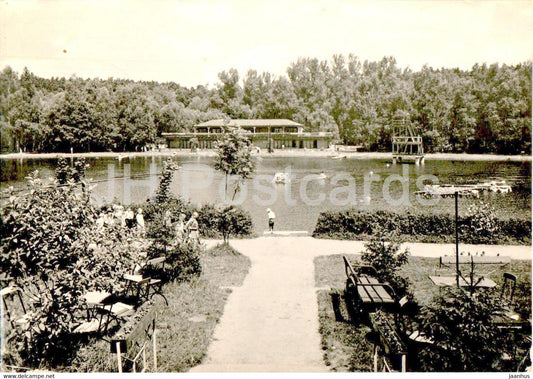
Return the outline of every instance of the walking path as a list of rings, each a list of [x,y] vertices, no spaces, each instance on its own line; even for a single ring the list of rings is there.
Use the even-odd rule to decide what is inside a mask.
[[[337,254],[351,254],[358,253],[364,250],[364,241],[318,239],[310,237],[287,237],[275,238],[276,239],[282,239],[284,244],[291,249],[296,248],[304,250],[313,256]],[[485,255],[496,255],[507,256],[517,260],[532,260],[532,247],[524,245],[494,245],[468,244],[460,243],[459,247],[461,252],[480,253],[485,251]],[[408,248],[412,256],[430,257],[437,258],[443,255],[450,255],[455,254],[455,244],[451,243],[402,243],[401,248]],[[247,256],[246,252],[239,250],[239,247],[254,249],[263,249],[268,245],[267,241],[275,239],[270,237],[261,237],[261,238],[238,240],[231,240],[231,245],[241,253]],[[211,247],[222,242],[221,240],[205,240],[206,246]]]
[[[323,372],[328,370],[323,362],[318,329],[318,314],[313,261],[316,256],[334,254],[353,254],[363,250],[363,242],[315,239],[311,237],[262,237],[254,239],[231,240],[231,244],[236,250],[250,258],[252,266],[242,286],[235,288],[228,300],[222,317],[217,327],[204,364],[193,368],[190,372]],[[461,251],[485,251],[486,255],[510,256],[514,259],[531,259],[531,246],[499,246],[461,245]],[[434,257],[455,253],[455,244],[429,244],[407,243],[412,255]],[[206,242],[208,247],[220,242],[211,240]]]

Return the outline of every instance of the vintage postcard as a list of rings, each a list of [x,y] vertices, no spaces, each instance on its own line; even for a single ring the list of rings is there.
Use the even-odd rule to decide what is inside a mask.
[[[531,208],[533,8],[532,1],[356,0],[200,0],[24,1],[0,0],[0,254],[2,375],[49,378],[75,373],[248,373],[252,374],[436,372],[441,374],[482,372],[499,377],[529,378],[531,367]]]

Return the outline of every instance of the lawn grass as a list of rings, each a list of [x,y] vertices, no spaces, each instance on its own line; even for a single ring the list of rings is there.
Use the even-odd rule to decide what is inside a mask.
[[[332,306],[332,291],[320,290],[317,294],[319,310],[319,331],[321,335],[321,342],[325,364],[334,372],[368,372],[372,371],[372,362],[373,346],[365,340],[365,335],[371,329],[363,325],[354,325],[350,320],[343,297],[343,290],[337,292],[340,296],[339,313],[343,319],[337,320]]]
[[[339,372],[350,371],[370,371],[372,367],[372,345],[365,340],[365,335],[369,330],[368,325],[351,323],[344,300],[344,291],[346,279],[342,254],[315,257],[315,285],[319,288],[332,288],[328,290],[321,290],[317,292],[319,315],[319,329],[321,336],[325,363],[329,366],[331,371]],[[427,305],[433,297],[439,294],[439,290],[429,279],[428,275],[452,275],[454,267],[448,268],[444,267],[440,268],[438,258],[410,257],[408,263],[400,269],[399,274],[410,279],[410,288],[417,302],[421,305]],[[511,272],[517,276],[517,288],[523,288],[528,291],[529,301],[525,302],[530,315],[531,309],[531,261],[521,261],[513,260],[508,267],[498,267],[494,265],[476,266],[475,273],[490,278],[500,285],[503,280],[503,272]],[[339,308],[335,316],[332,298],[336,293],[340,296]],[[346,257],[351,261],[360,259],[360,255],[353,254]],[[469,272],[468,267],[463,267],[464,271]]]
[[[224,306],[233,286],[240,286],[248,272],[251,263],[248,258],[238,253],[229,246],[221,245],[201,254],[202,274],[198,277],[188,282],[175,282],[169,283],[164,286],[163,292],[169,303],[168,307],[164,301],[157,301],[155,306],[158,350],[158,372],[184,372],[201,363],[206,354],[215,327],[223,313]],[[68,371],[88,372],[117,371],[115,355],[109,354],[109,342],[98,340],[86,346],[79,351]],[[152,357],[150,352],[147,359],[152,363]]]

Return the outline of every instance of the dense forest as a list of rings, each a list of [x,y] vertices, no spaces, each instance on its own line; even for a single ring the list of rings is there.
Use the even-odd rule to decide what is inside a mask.
[[[531,153],[531,61],[513,66],[477,64],[469,70],[423,67],[419,72],[398,67],[394,58],[387,57],[378,62],[361,61],[355,56],[334,55],[330,61],[302,57],[287,68],[287,76],[276,76],[251,70],[242,78],[234,68],[218,73],[219,81],[213,89],[199,84],[196,88],[187,88],[172,82],[163,83],[118,79],[40,78],[25,68],[20,75],[7,66],[0,74],[0,113],[2,151],[77,151],[137,150],[147,144],[157,142],[163,132],[190,130],[196,123],[218,118],[286,118],[304,124],[308,131],[333,131],[339,143],[361,145],[367,151],[388,151],[391,143],[391,120],[396,117],[408,117],[424,141],[426,151],[512,154]]]

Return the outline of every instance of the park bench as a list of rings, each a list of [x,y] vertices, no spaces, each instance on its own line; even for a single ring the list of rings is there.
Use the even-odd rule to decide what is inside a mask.
[[[376,310],[378,308],[394,308],[396,305],[396,297],[394,292],[388,283],[379,282],[377,278],[377,272],[373,266],[368,266],[352,265],[347,258],[343,256],[345,267],[345,272],[347,277],[346,286],[346,292],[353,302],[354,310],[359,312]],[[358,270],[356,272],[355,266]]]

